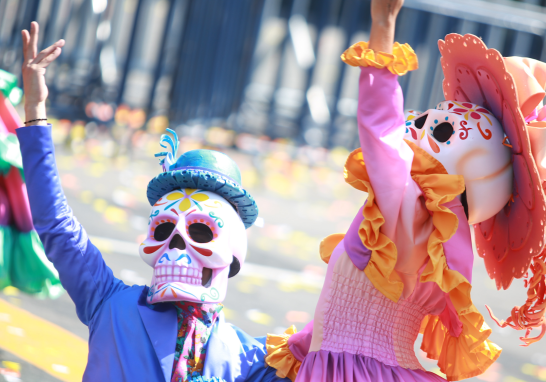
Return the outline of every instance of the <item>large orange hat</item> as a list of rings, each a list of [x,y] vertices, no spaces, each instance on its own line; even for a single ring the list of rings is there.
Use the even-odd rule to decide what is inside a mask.
[[[487,48],[480,38],[470,35],[448,34],[444,40],[439,40],[439,48],[442,56],[441,62],[445,78],[443,84],[445,99],[478,104],[490,110],[502,125],[507,137],[504,144],[511,147],[514,175],[513,198],[496,216],[473,226],[478,253],[484,260],[489,276],[496,281],[497,288],[507,289],[515,278],[525,277],[531,265],[534,274],[539,272],[539,276],[530,281],[531,285],[527,306],[514,308],[511,318],[504,324],[520,329],[541,326],[546,327],[544,323],[544,289],[539,283],[544,283],[543,267],[540,263],[545,243],[546,202],[541,175],[546,176],[546,160],[537,167],[529,136],[529,130],[526,122],[538,117],[537,106],[541,106],[546,80],[546,66],[538,61],[518,58],[505,58],[496,50]],[[538,160],[546,151],[542,148],[546,143],[540,144],[540,138],[545,137],[546,129],[532,132],[539,147],[534,150]],[[542,114],[546,117],[546,109]]]

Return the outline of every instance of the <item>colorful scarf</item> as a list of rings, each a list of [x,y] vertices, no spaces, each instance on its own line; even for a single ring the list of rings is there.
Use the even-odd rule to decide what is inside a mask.
[[[222,304],[201,304],[190,302],[179,301],[172,304],[177,308],[178,324],[178,330],[171,382],[184,382],[199,381],[204,379],[201,378],[207,349],[206,345],[208,341],[213,326],[223,306]]]

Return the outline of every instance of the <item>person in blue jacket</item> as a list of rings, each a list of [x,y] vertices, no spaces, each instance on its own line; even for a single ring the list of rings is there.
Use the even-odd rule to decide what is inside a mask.
[[[83,381],[195,381],[249,381],[290,381],[275,375],[276,370],[266,366],[264,359],[267,355],[264,338],[252,338],[238,328],[225,322],[221,302],[225,295],[228,277],[236,275],[243,264],[246,253],[246,230],[256,219],[258,210],[254,200],[241,186],[239,170],[234,162],[222,153],[206,150],[191,151],[176,159],[177,141],[165,136],[161,140],[170,145],[172,151],[161,153],[164,172],[152,180],[148,188],[148,199],[153,206],[147,238],[140,248],[141,257],[155,269],[151,286],[128,286],[115,277],[68,206],[59,179],[51,136],[51,125],[47,124],[45,103],[48,93],[44,78],[46,67],[60,55],[64,40],[60,41],[37,53],[38,24],[33,22],[29,31],[22,31],[24,58],[22,70],[24,84],[26,123],[18,131],[34,226],[44,244],[45,252],[59,273],[62,284],[74,302],[78,317],[89,329],[89,355]]]

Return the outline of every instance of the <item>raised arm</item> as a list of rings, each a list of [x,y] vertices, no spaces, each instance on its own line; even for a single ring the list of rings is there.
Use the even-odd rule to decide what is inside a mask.
[[[62,284],[75,303],[79,319],[87,325],[103,300],[116,291],[127,287],[119,280],[114,278],[111,270],[106,266],[98,249],[92,245],[85,231],[73,215],[62,190],[55,162],[53,143],[51,139],[51,126],[45,122],[46,114],[45,101],[48,95],[44,77],[46,67],[58,57],[64,44],[62,39],[37,55],[38,23],[32,22],[30,35],[26,30],[22,32],[24,51],[23,76],[25,96],[26,126],[16,130],[20,142],[24,169],[34,226],[42,241],[46,254],[59,273]]]
[[[362,67],[359,84],[358,129],[363,156],[377,203],[385,219],[385,224],[382,229],[387,236],[394,240],[396,227],[408,185],[412,182],[410,175],[413,153],[403,140],[405,131],[402,92],[397,80],[397,75],[416,68],[416,57],[408,46],[399,46],[393,51],[395,24],[396,18],[404,0],[373,0],[371,4],[372,24],[369,44],[359,43],[352,46],[343,56],[344,61],[351,65]],[[401,60],[400,55],[407,55],[409,59]]]

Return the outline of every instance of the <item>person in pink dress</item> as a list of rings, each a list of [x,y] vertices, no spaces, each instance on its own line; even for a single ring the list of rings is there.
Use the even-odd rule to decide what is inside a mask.
[[[411,111],[404,116],[402,92],[396,77],[418,68],[417,57],[409,45],[394,44],[394,25],[403,0],[371,0],[372,26],[369,43],[361,42],[350,47],[341,57],[346,64],[360,67],[358,125],[361,148],[350,154],[345,166],[345,181],[368,195],[367,201],[357,214],[347,233],[329,236],[321,244],[320,255],[328,265],[326,277],[313,320],[298,334],[292,327],[282,336],[269,335],[267,364],[277,369],[277,375],[296,381],[395,382],[445,381],[443,377],[427,371],[420,365],[414,351],[414,343],[419,333],[424,334],[421,349],[435,361],[448,380],[455,381],[481,375],[499,356],[502,349],[487,339],[492,332],[470,298],[473,260],[472,229],[479,256],[484,258],[490,277],[495,279],[499,288],[508,288],[514,278],[523,278],[530,271],[528,299],[524,306],[514,308],[511,318],[498,324],[527,331],[523,339],[526,345],[539,340],[545,333],[544,229],[546,206],[543,184],[546,174],[545,145],[546,109],[542,108],[546,78],[546,65],[535,60],[503,57],[496,50],[488,49],[477,36],[451,34],[439,42],[445,79],[443,85],[446,101],[423,113]],[[542,329],[538,337],[530,338],[531,328]]]

